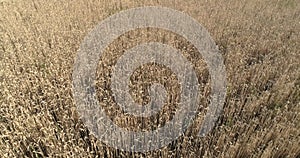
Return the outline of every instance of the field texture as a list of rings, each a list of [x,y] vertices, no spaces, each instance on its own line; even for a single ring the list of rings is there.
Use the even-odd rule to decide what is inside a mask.
[[[93,0],[76,1],[72,0],[0,0],[0,157],[188,157],[300,157],[300,4],[299,0],[163,0],[103,0],[99,1]],[[227,73],[227,94],[223,112],[212,131],[205,137],[196,137],[206,111],[210,92],[210,77],[205,63],[190,43],[180,36],[165,30],[150,28],[131,31],[121,36],[108,46],[97,68],[97,93],[100,104],[115,123],[127,129],[140,131],[156,129],[172,118],[177,107],[178,97],[178,84],[176,76],[166,67],[152,62],[142,66],[131,75],[130,92],[137,103],[144,104],[149,103],[148,87],[154,82],[162,83],[171,96],[161,112],[155,116],[143,119],[124,114],[115,104],[109,87],[111,71],[117,59],[124,51],[140,43],[153,41],[165,43],[181,51],[194,66],[201,88],[201,107],[193,125],[181,137],[164,148],[146,153],[131,153],[112,148],[98,140],[83,123],[76,109],[72,91],[72,76],[74,63],[78,49],[85,36],[103,19],[122,10],[142,6],[164,6],[184,12],[194,18],[208,30],[218,46],[223,57]]]

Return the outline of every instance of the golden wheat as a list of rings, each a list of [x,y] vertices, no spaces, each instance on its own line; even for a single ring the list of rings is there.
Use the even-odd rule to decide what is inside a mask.
[[[226,1],[210,0],[204,1],[190,0],[186,1],[170,0],[141,1],[133,0],[106,0],[100,1],[88,0],[84,1],[58,0],[48,2],[40,0],[6,0],[0,2],[0,145],[0,157],[99,157],[257,157],[300,157],[300,49],[300,3],[296,0],[230,0]],[[186,136],[181,137],[165,148],[147,153],[131,153],[117,150],[102,143],[92,135],[79,118],[72,94],[72,75],[74,60],[80,44],[87,33],[103,19],[124,9],[150,5],[168,7],[185,12],[194,18],[206,28],[216,42],[225,60],[228,84],[226,101],[223,113],[212,132],[208,136],[199,138],[195,136],[202,117],[201,113],[193,126],[188,130]],[[192,46],[178,37],[176,38],[169,32],[152,29],[136,31],[123,36],[107,49],[107,60],[99,61],[97,76],[98,96],[102,94],[109,95],[110,93],[104,86],[110,82],[105,75],[110,72],[110,67],[101,67],[101,63],[110,63],[120,50],[130,48],[130,42],[136,43],[143,41],[154,40],[160,41],[161,37],[167,37],[165,42],[183,51],[190,60],[194,59]],[[171,82],[169,90],[172,94],[176,89],[176,77],[167,69],[154,64],[142,67],[132,77],[132,95],[136,97],[137,102],[147,102],[147,94],[137,92],[148,87],[140,77],[145,70],[158,72],[158,79],[150,78],[148,82],[155,80],[162,82],[167,81]],[[134,123],[140,120],[136,118],[128,118],[111,105],[111,101],[103,102],[103,106],[108,109],[113,108],[115,112],[110,114],[112,118],[117,116],[115,122],[127,128],[139,130],[156,128],[172,117],[172,108],[166,108],[159,122],[136,127]],[[208,75],[204,64],[200,61],[195,64],[203,85],[209,84]],[[162,81],[163,74],[168,74],[172,77]],[[205,88],[202,91],[206,97],[209,93],[209,89]],[[119,48],[117,43],[123,43],[124,48]],[[103,85],[102,78],[107,82]],[[206,101],[204,96],[203,102],[204,106]],[[132,37],[138,37],[132,41]]]

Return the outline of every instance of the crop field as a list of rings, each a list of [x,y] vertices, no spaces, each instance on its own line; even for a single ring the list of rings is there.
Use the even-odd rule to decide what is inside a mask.
[[[53,0],[49,1],[39,0],[0,0],[0,157],[182,157],[186,158],[195,157],[300,157],[300,0],[108,0]],[[184,134],[167,146],[148,152],[130,152],[117,149],[102,142],[83,123],[74,101],[72,77],[75,62],[79,48],[86,35],[104,19],[123,10],[144,6],[163,6],[183,12],[197,20],[208,31],[218,47],[226,68],[227,92],[223,110],[213,129],[204,137],[197,136],[208,106],[210,93],[210,75],[205,62],[191,43],[184,38],[170,31],[157,28],[142,28],[127,32],[112,42],[105,50],[97,68],[96,92],[100,105],[115,124],[127,130],[136,131],[147,131],[159,128],[172,119],[178,107],[180,89],[177,77],[168,67],[155,63],[149,63],[141,66],[130,76],[129,92],[137,103],[145,105],[150,101],[148,90],[151,84],[160,83],[164,86],[169,97],[162,110],[156,115],[144,118],[129,116],[116,105],[110,89],[112,71],[117,60],[127,49],[145,42],[160,42],[178,49],[193,64],[200,86],[201,102],[194,122]]]

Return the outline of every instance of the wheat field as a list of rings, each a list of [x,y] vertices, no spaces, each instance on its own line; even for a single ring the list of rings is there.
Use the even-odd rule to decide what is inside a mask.
[[[225,1],[213,0],[140,0],[88,0],[84,1],[66,0],[45,1],[41,0],[0,0],[0,157],[188,157],[300,157],[300,4],[298,0],[229,0]],[[164,6],[184,12],[195,19],[207,29],[219,48],[220,52],[223,56],[227,74],[227,94],[223,112],[212,131],[205,137],[196,137],[203,116],[201,112],[195,122],[184,135],[167,146],[160,149],[143,153],[122,151],[109,146],[97,139],[83,123],[76,109],[72,92],[72,81],[73,65],[80,45],[86,35],[102,20],[122,10],[143,6]],[[130,31],[116,40],[105,51],[104,59],[100,61],[97,70],[97,94],[99,98],[109,98],[101,101],[101,105],[116,124],[129,130],[149,130],[161,126],[172,117],[172,111],[176,110],[176,106],[165,107],[156,118],[146,118],[144,123],[138,123],[141,118],[131,118],[115,106],[110,91],[107,87],[110,83],[109,75],[117,57],[121,55],[124,50],[143,42],[156,41],[168,44],[182,51],[194,65],[198,73],[199,84],[203,85],[201,105],[206,106],[208,101],[210,80],[205,63],[200,57],[195,55],[195,50],[191,44],[172,32],[153,28]],[[137,103],[144,104],[150,101],[146,90],[153,81],[164,83],[168,92],[176,96],[178,88],[176,76],[167,68],[154,63],[150,63],[139,68],[131,77],[131,93]],[[166,104],[176,104],[176,99]]]

